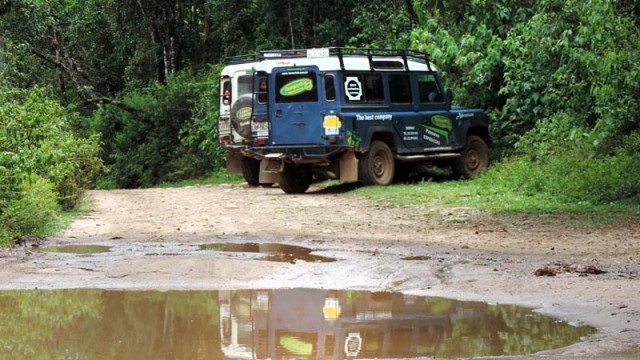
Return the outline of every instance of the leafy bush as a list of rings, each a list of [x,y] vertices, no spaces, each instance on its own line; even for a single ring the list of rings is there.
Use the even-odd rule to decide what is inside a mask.
[[[178,181],[203,175],[222,165],[222,153],[217,143],[217,99],[214,86],[217,82],[219,72],[213,71],[204,75],[202,80],[198,75],[183,72],[169,78],[166,85],[159,84],[126,94],[122,100],[131,110],[127,111],[116,107],[104,107],[95,113],[93,119],[94,127],[101,133],[104,150],[104,160],[109,170],[108,179],[122,188],[144,187],[167,181]]]
[[[14,200],[8,203],[1,216],[0,221],[6,229],[5,232],[17,236],[24,234],[39,236],[46,235],[54,230],[58,221],[57,215],[60,209],[57,200],[53,185],[49,180],[33,175],[23,180],[20,191],[20,195]]]
[[[3,140],[0,144],[1,161],[0,165],[19,177],[35,174],[50,181],[59,197],[58,201],[65,208],[72,208],[76,203],[83,188],[89,185],[103,168],[97,155],[99,151],[99,145],[96,138],[84,139],[77,138],[72,132],[68,124],[69,118],[78,115],[70,114],[59,104],[46,96],[42,90],[16,91],[0,94],[0,101],[5,101],[0,110],[0,134]]]
[[[75,205],[83,188],[90,184],[102,168],[98,155],[99,145],[95,139],[79,139],[72,132],[68,124],[70,118],[77,116],[68,112],[59,104],[47,96],[43,90],[17,90],[10,88],[4,88],[0,95],[0,101],[3,105],[0,109],[0,240],[5,243],[7,238],[25,235],[42,235],[51,229],[56,220],[56,215],[61,206],[67,209]]]
[[[486,108],[492,120],[491,130],[498,157],[525,155],[515,162],[511,160],[497,166],[502,170],[513,191],[542,192],[570,201],[604,202],[637,196],[640,179],[637,154],[626,149],[636,146],[640,126],[640,68],[636,65],[640,54],[640,32],[633,18],[616,10],[616,4],[606,0],[588,0],[496,1],[476,0],[461,9],[449,4],[423,18],[423,24],[413,29],[411,36],[413,47],[430,52],[435,63],[440,66],[448,85],[455,89],[457,103]]]
[[[640,201],[640,184],[637,173],[632,169],[640,169],[640,153],[631,153],[624,151],[611,155],[594,155],[582,146],[578,146],[568,149],[562,153],[542,159],[533,159],[527,155],[511,159],[507,159],[489,171],[487,175],[478,180],[487,188],[501,188],[505,191],[518,193],[528,196],[535,196],[539,194],[547,194],[560,202],[597,204],[626,199],[631,199],[636,202]]]

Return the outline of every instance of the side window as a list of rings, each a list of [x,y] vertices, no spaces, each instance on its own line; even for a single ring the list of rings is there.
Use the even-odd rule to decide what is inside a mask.
[[[433,74],[422,74],[418,76],[418,84],[420,95],[420,103],[426,103],[443,102],[444,98],[437,85],[435,77]]]
[[[275,86],[276,103],[303,102],[314,102],[318,101],[318,95],[316,77],[316,73],[311,71],[293,71],[293,72],[276,73]]]
[[[412,103],[411,88],[411,84],[409,75],[390,75],[388,80],[389,86],[390,98],[392,103]]]
[[[268,101],[268,78],[265,76],[261,76],[258,80],[258,103],[262,104],[266,104]]]
[[[344,79],[345,97],[347,103],[352,104],[384,103],[384,94],[383,83],[381,74],[345,74]]]
[[[324,77],[325,99],[328,101],[335,101],[336,99],[335,79],[333,75],[327,75]]]

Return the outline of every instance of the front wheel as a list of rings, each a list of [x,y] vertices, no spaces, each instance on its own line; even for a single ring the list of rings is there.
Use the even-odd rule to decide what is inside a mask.
[[[455,160],[452,167],[455,174],[460,177],[465,178],[472,178],[482,173],[488,168],[489,160],[489,152],[488,147],[483,139],[474,135],[468,137],[464,150],[463,148],[460,158]]]
[[[284,168],[279,177],[279,183],[280,187],[285,193],[292,194],[300,194],[305,192],[311,185],[313,178],[313,174],[310,166],[290,164],[285,164]]]
[[[391,184],[394,178],[395,169],[395,165],[393,153],[387,144],[381,141],[372,141],[369,151],[362,156],[359,160],[358,167],[358,172],[359,180],[365,185],[387,185]]]

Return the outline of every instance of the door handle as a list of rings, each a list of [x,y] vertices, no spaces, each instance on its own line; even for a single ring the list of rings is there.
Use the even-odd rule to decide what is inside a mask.
[[[275,116],[277,117],[281,117],[282,115],[282,110],[278,109],[277,111],[276,109]]]

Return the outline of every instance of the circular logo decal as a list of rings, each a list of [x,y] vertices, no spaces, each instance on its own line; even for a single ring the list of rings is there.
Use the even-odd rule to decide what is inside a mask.
[[[236,118],[241,121],[244,121],[249,120],[250,117],[252,113],[252,107],[243,107],[245,108],[240,108],[236,113]]]
[[[361,100],[362,94],[362,85],[357,77],[346,77],[344,85],[345,87],[345,93],[349,101],[357,101]]]

